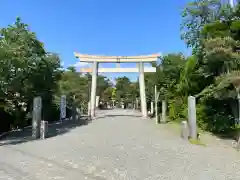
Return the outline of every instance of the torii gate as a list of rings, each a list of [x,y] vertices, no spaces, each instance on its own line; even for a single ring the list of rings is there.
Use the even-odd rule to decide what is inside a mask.
[[[144,69],[144,63],[156,62],[157,60],[160,56],[160,54],[147,55],[139,56],[99,56],[93,55],[81,54],[74,52],[75,57],[80,59],[81,62],[85,62],[92,63],[92,68],[83,68],[79,71],[82,72],[92,72],[92,79],[91,94],[90,107],[91,117],[92,119],[95,115],[96,98],[97,76],[98,72],[139,72],[139,83],[140,91],[141,109],[142,115],[143,117],[147,117],[147,111],[146,98],[145,87],[144,72],[156,72],[156,68],[154,67],[145,67]],[[138,67],[134,68],[122,68],[118,67],[114,68],[98,68],[98,64],[101,63],[133,63],[133,62],[138,64]]]

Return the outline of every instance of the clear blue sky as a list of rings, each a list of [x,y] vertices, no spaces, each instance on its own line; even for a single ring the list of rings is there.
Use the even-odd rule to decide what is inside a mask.
[[[180,40],[180,26],[181,20],[180,11],[189,0],[97,0],[43,0],[39,1],[35,0],[23,0],[19,1],[1,0],[0,23],[0,27],[12,24],[17,16],[20,16],[25,23],[29,24],[32,31],[36,32],[37,36],[45,45],[48,51],[56,52],[60,55],[65,67],[78,63],[78,61],[73,55],[73,51],[89,54],[112,55],[136,55],[157,53],[182,52],[185,54],[189,54],[184,42]],[[120,76],[126,75],[133,80],[137,78],[137,74],[104,74],[113,78]],[[101,67],[113,67],[113,64],[102,64]],[[123,64],[122,67],[133,66],[133,64]]]

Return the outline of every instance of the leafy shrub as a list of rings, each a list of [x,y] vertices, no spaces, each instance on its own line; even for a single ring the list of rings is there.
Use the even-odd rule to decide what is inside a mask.
[[[235,119],[232,113],[229,101],[231,101],[229,99],[221,100],[211,99],[211,101],[203,102],[197,105],[197,122],[199,127],[205,130],[215,133],[227,134],[230,133],[235,125]]]
[[[169,118],[174,121],[180,121],[184,119],[187,119],[187,107],[186,103],[183,99],[179,98],[175,98],[177,99],[173,99],[169,101],[169,106],[168,104],[169,110]]]

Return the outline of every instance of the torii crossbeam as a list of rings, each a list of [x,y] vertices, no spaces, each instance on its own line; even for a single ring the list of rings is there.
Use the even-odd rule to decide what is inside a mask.
[[[135,73],[139,72],[139,68],[98,68],[98,73],[113,73],[117,72],[118,73]],[[156,72],[156,68],[154,67],[144,67],[144,72]],[[80,72],[85,73],[92,73],[92,68],[82,68],[81,67]]]

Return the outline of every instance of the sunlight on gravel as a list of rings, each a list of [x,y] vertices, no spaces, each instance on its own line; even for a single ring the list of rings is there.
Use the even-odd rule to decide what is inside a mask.
[[[153,121],[141,118],[139,113],[132,110],[104,110],[97,113],[98,118],[87,125],[73,127],[64,133],[52,137],[45,140],[40,140],[25,142],[20,141],[13,145],[9,144],[0,146],[0,179],[3,180],[44,180],[53,179],[76,180],[160,180],[164,179],[175,180],[238,180],[240,176],[240,161],[238,152],[231,149],[216,146],[208,147],[196,146],[182,140],[178,135],[169,133],[167,129],[156,128]]]

